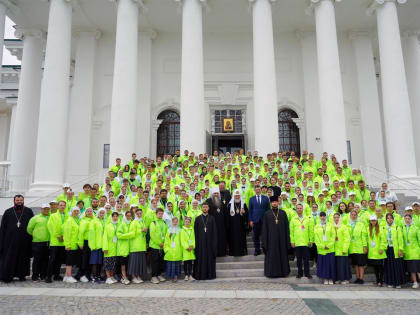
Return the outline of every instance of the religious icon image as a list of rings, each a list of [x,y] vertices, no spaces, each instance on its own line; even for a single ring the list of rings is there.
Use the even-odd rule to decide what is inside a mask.
[[[224,118],[223,121],[223,131],[226,132],[232,132],[234,131],[233,118]]]

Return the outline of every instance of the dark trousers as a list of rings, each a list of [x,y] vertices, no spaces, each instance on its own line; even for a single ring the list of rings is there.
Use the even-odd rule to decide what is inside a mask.
[[[382,265],[375,265],[374,268],[376,279],[376,283],[383,283],[384,271],[384,266]]]
[[[33,242],[32,245],[33,262],[32,263],[32,279],[35,279],[34,280],[39,278],[43,279],[46,277],[47,273],[49,257],[49,251],[48,242]]]
[[[163,250],[153,249],[152,247],[151,252],[151,261],[152,273],[152,277],[156,277],[160,275],[165,269],[164,254]]]
[[[193,260],[188,260],[183,262],[184,266],[184,272],[186,276],[191,276],[192,274]]]
[[[309,247],[305,246],[299,246],[295,248],[296,257],[297,261],[298,273],[299,276],[303,276],[302,264],[302,260],[303,262],[304,275],[306,276],[310,275],[309,268]]]
[[[56,277],[60,275],[60,269],[62,264],[65,263],[65,256],[66,254],[64,246],[51,246],[49,251],[50,257],[49,255],[47,274],[47,278],[51,278],[52,276]]]
[[[258,221],[260,222],[254,222],[253,229],[253,238],[255,250],[256,252],[260,252],[260,238],[262,230],[262,220]]]
[[[77,275],[76,278],[81,278],[79,277],[85,276],[89,279],[90,279],[91,273],[91,266],[89,263],[90,259],[91,251],[88,245],[88,241],[84,239],[83,249],[81,250],[81,254],[80,267]]]

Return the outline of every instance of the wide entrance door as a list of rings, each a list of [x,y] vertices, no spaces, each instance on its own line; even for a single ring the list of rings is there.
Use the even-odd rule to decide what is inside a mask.
[[[240,135],[236,136],[213,136],[212,151],[216,150],[224,153],[228,152],[233,153],[240,150],[240,149],[244,149],[245,151],[244,143],[244,139],[243,135]]]

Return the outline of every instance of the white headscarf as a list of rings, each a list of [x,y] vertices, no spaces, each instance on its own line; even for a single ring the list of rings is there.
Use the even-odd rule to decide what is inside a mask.
[[[235,189],[233,193],[233,195],[230,202],[230,215],[233,216],[235,215],[235,205],[234,207],[235,201],[235,195],[240,195],[241,197],[240,201],[241,205],[241,207],[240,205],[241,211],[244,207],[244,201],[241,195],[241,191],[239,189]]]

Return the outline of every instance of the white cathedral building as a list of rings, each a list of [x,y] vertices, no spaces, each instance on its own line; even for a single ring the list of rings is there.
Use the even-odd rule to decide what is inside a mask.
[[[8,167],[7,178],[13,191],[33,192],[57,190],[64,182],[77,183],[113,164],[117,156],[127,161],[133,153],[153,157],[185,149],[199,153],[217,150],[225,152],[240,148],[265,154],[276,151],[314,152],[318,158],[323,151],[336,154],[339,159],[348,159],[353,167],[369,166],[402,178],[416,178],[420,168],[420,0],[0,0],[0,26],[7,15],[15,22],[17,40],[0,39],[10,51],[21,59],[22,66],[2,67],[0,91],[0,159]]]

